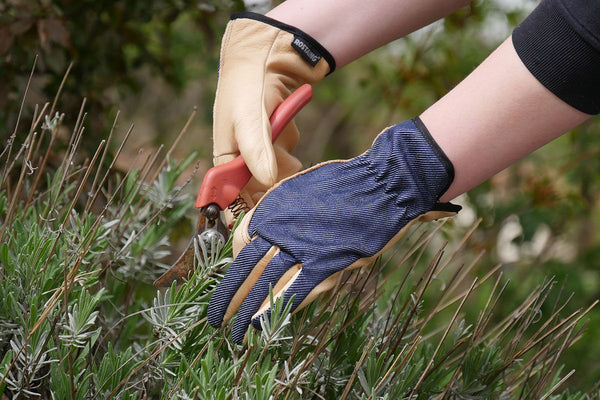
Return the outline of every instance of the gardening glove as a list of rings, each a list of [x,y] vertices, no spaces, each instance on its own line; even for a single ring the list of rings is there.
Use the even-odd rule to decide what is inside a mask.
[[[269,287],[273,287],[274,299],[284,291],[284,305],[295,295],[291,311],[302,308],[322,293],[334,287],[342,271],[367,265],[400,238],[415,220],[427,221],[453,215],[461,208],[449,203],[436,203],[452,182],[454,174],[452,164],[430,135],[419,118],[385,129],[376,139],[372,147],[361,155],[350,160],[325,162],[297,174],[281,182],[269,191],[243,219],[235,232],[234,241],[236,259],[213,294],[208,307],[208,322],[214,327],[218,327],[237,313],[232,333],[234,342],[241,343],[250,322],[259,329],[261,314],[269,315]]]
[[[298,141],[298,130],[293,122],[286,127],[273,146],[269,117],[276,107],[295,89],[305,83],[316,83],[335,69],[335,61],[326,49],[308,35],[296,28],[259,14],[245,12],[232,15],[223,38],[220,56],[219,75],[213,118],[214,164],[218,165],[230,161],[241,154],[254,177],[240,195],[250,207],[276,182],[299,171],[302,165],[291,153]]]

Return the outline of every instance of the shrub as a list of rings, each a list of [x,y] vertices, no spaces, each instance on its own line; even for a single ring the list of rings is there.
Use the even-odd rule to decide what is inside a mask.
[[[229,341],[229,326],[214,331],[206,322],[205,310],[213,288],[232,260],[231,241],[220,247],[196,246],[196,271],[186,283],[157,292],[149,283],[164,270],[172,239],[193,204],[190,195],[176,183],[195,156],[175,163],[170,152],[149,154],[142,170],[116,171],[111,167],[108,142],[102,141],[91,158],[82,158],[78,152],[84,137],[85,116],[79,115],[65,151],[57,149],[57,135],[65,115],[47,116],[48,104],[36,113],[27,133],[21,128],[1,153],[3,160],[0,195],[0,395],[10,398],[94,398],[269,399],[273,398],[356,399],[585,399],[597,397],[597,388],[584,392],[559,391],[574,371],[562,371],[559,356],[583,335],[584,317],[591,307],[563,316],[564,300],[551,305],[553,312],[542,316],[541,309],[552,292],[561,290],[552,279],[543,282],[510,313],[499,317],[496,310],[506,286],[498,266],[479,279],[471,274],[480,257],[461,265],[455,257],[475,228],[469,230],[448,256],[436,243],[447,226],[441,223],[413,228],[397,247],[395,255],[364,270],[346,274],[333,295],[291,316],[288,304],[273,300],[271,321],[263,321],[263,332],[250,331],[246,345],[238,346]],[[477,291],[484,300],[475,319],[467,316],[463,309]]]

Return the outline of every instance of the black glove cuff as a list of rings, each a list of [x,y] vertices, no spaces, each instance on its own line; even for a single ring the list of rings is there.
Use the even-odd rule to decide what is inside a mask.
[[[438,202],[433,206],[432,211],[439,211],[457,213],[462,210],[462,206],[449,202],[441,203]]]
[[[243,18],[255,20],[270,25],[279,29],[293,34],[294,38],[291,45],[305,61],[314,67],[322,57],[328,63],[330,70],[327,75],[331,74],[336,69],[336,62],[332,55],[316,40],[309,35],[297,28],[257,13],[249,12],[239,12],[231,15],[231,20]]]
[[[443,165],[448,175],[449,180],[447,185],[441,193],[443,194],[447,191],[454,180],[455,174],[454,166],[447,156],[434,139],[425,125],[418,116],[413,118],[413,122],[436,155],[439,160]]]

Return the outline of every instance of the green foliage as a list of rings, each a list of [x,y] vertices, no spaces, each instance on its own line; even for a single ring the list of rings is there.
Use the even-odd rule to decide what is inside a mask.
[[[63,89],[63,111],[70,115],[76,115],[81,97],[87,97],[98,127],[105,127],[105,113],[110,110],[115,93],[130,93],[144,87],[146,79],[141,72],[161,77],[171,85],[180,88],[192,78],[197,79],[199,75],[215,74],[218,51],[218,41],[230,12],[243,9],[242,0],[218,0],[196,1],[162,0],[149,2],[141,0],[112,0],[104,1],[82,0],[36,1],[0,1],[0,77],[0,90],[4,95],[0,101],[0,137],[6,136],[15,124],[20,103],[31,67],[37,56],[37,71],[32,88],[38,98],[42,96],[50,97],[57,92],[69,63],[74,63],[70,72],[71,78]],[[30,116],[34,110],[31,103],[23,115]],[[195,61],[191,67],[189,60]]]
[[[538,286],[501,320],[492,319],[506,286],[500,287],[500,276],[490,274],[473,283],[453,255],[443,260],[440,252],[427,259],[441,228],[457,234],[461,229],[439,226],[432,232],[418,235],[416,227],[397,249],[408,268],[391,268],[394,261],[377,263],[368,270],[345,274],[335,295],[290,316],[291,303],[270,294],[271,319],[261,321],[262,331],[249,330],[246,344],[240,347],[229,340],[229,325],[214,331],[204,317],[212,291],[232,260],[232,235],[227,243],[195,241],[195,271],[184,284],[157,291],[148,286],[164,269],[171,245],[170,236],[191,207],[191,196],[177,183],[196,156],[192,155],[178,163],[168,157],[147,162],[140,171],[114,172],[93,161],[81,166],[75,163],[82,130],[81,126],[57,167],[41,164],[29,175],[21,173],[31,166],[22,152],[2,170],[1,204],[5,204],[0,227],[0,292],[0,394],[12,398],[86,399],[91,398],[200,398],[229,399],[314,398],[509,399],[524,393],[530,398],[554,394],[564,382],[557,358],[580,337],[581,320],[588,310],[562,316],[560,295],[549,315],[540,313],[554,293],[553,280]],[[463,314],[476,293],[487,298],[475,319]],[[589,398],[580,393],[563,392],[560,398]],[[23,141],[33,147],[36,139],[33,128]],[[42,129],[54,130],[60,127],[52,123]],[[43,172],[47,177],[45,185],[39,178]],[[490,288],[491,277],[496,276],[496,283]],[[399,273],[398,279],[384,278]]]
[[[108,397],[111,392],[118,386],[120,382],[132,373],[135,366],[133,358],[133,352],[131,346],[125,349],[117,352],[109,340],[106,350],[101,359],[101,361],[93,366],[94,370],[91,375],[94,379],[95,385],[98,391],[104,397]]]
[[[172,260],[173,243],[191,229],[185,218],[191,208],[191,195],[178,184],[195,155],[179,162],[157,158],[138,171],[107,171],[113,155],[109,150],[103,163],[90,161],[95,150],[89,135],[100,137],[110,121],[105,116],[117,99],[156,80],[165,80],[179,91],[197,79],[208,94],[215,88],[219,38],[230,10],[243,7],[239,2],[118,1],[0,3],[0,91],[0,138],[12,132],[35,54],[39,57],[22,119],[34,118],[34,102],[54,96],[69,62],[74,61],[57,107],[69,116],[77,115],[81,96],[88,96],[85,136],[76,123],[70,136],[52,143],[52,135],[69,136],[62,115],[44,115],[43,124],[22,123],[0,156],[0,398],[199,398],[516,399],[520,398],[581,399],[598,398],[597,380],[600,325],[598,311],[586,309],[598,296],[597,237],[598,209],[598,120],[592,120],[470,193],[461,202],[483,220],[473,234],[468,234],[470,223],[435,225],[428,233],[414,228],[390,259],[369,270],[346,275],[337,294],[290,317],[281,299],[273,299],[272,320],[262,321],[263,333],[251,330],[243,347],[228,341],[229,325],[216,331],[208,326],[204,317],[211,292],[233,258],[231,240],[222,248],[196,243],[196,270],[186,284],[157,292],[150,284]],[[519,7],[507,11],[491,0],[471,4],[433,28],[381,49],[326,78],[316,89],[314,103],[297,118],[303,134],[298,155],[308,163],[361,153],[383,127],[418,114],[468,74],[504,36],[487,36],[485,27],[498,18],[506,23],[507,33],[525,15]],[[513,221],[522,231],[508,241],[520,256],[489,276],[490,267],[502,260],[500,234]],[[451,241],[441,262],[437,253],[443,240]],[[210,116],[210,94],[200,109],[200,115]],[[550,232],[540,251],[534,245],[543,232]],[[467,291],[474,276],[482,277],[471,292]],[[51,156],[46,164],[42,157],[48,146]]]

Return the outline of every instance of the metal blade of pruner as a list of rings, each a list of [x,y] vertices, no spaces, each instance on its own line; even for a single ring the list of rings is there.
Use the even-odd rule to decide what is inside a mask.
[[[253,176],[240,155],[230,162],[213,167],[205,175],[198,193],[195,205],[200,211],[195,233],[184,252],[170,268],[153,283],[156,287],[170,286],[174,282],[181,283],[190,277],[193,272],[195,261],[195,242],[203,241],[206,246],[210,246],[211,242],[220,241],[224,244],[228,237],[229,231],[222,221],[222,211],[229,207],[236,201],[242,189]],[[283,129],[294,117],[312,98],[312,87],[306,83],[296,90],[275,109],[270,118],[273,142],[275,141]]]

